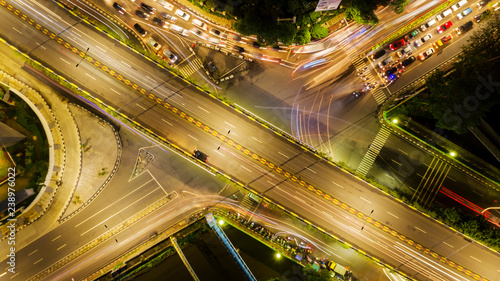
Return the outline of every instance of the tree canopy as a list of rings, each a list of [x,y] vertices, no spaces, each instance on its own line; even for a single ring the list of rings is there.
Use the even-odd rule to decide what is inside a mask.
[[[459,134],[467,132],[469,126],[476,126],[491,108],[500,102],[500,74],[498,70],[500,66],[500,15],[496,13],[481,23],[480,29],[473,34],[462,48],[462,52],[452,66],[453,72],[447,77],[443,71],[438,71],[428,77],[425,83],[430,92],[426,101],[430,104],[429,111],[435,119],[437,127],[454,131]]]

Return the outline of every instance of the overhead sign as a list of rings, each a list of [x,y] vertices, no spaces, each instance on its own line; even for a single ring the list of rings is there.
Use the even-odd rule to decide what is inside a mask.
[[[340,4],[340,2],[343,0],[319,0],[316,8],[315,11],[324,11],[333,10],[337,9]]]

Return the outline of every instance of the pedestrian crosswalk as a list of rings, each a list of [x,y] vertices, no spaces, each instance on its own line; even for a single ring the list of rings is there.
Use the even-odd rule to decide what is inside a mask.
[[[449,164],[437,158],[433,158],[433,159],[424,175],[421,180],[412,198],[412,201],[416,201],[426,208],[430,206],[434,200],[449,172],[451,168]]]
[[[380,152],[391,133],[390,130],[382,126],[380,130],[377,134],[373,142],[368,149],[357,169],[358,173],[364,176],[366,176],[368,172],[372,166],[376,158]]]
[[[253,210],[257,204],[257,202],[256,202],[249,197],[249,193],[247,193],[243,199],[241,203],[241,204],[244,208],[248,210],[253,211]]]
[[[368,67],[364,58],[355,55],[352,52],[349,56],[353,65],[356,69],[356,73],[358,73],[363,81],[368,85],[375,85],[380,83],[376,76],[374,76]],[[372,94],[378,104],[382,104],[386,99],[386,94],[381,88],[377,87],[372,92]]]
[[[200,59],[198,58],[197,58],[189,62],[188,60],[187,63],[187,64],[179,69],[179,71],[183,77],[188,77],[190,76],[198,70],[198,69],[203,68],[203,65]]]

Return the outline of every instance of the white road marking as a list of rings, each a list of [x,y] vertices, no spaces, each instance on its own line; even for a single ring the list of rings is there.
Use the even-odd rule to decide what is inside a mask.
[[[68,64],[72,64],[71,63],[67,61],[62,58],[60,58],[62,61]]]
[[[119,95],[120,95],[122,94],[112,88],[109,89],[111,90],[118,94]]]
[[[369,203],[370,204],[372,203],[366,199],[362,197],[359,198]]]
[[[151,80],[156,83],[157,83],[157,81],[146,75],[146,79],[147,78]]]
[[[233,128],[234,128],[236,127],[232,125],[225,121],[224,123],[232,127]]]
[[[214,151],[224,157],[226,156],[220,152],[219,151],[214,149]]]
[[[398,219],[399,219],[399,217],[389,212],[387,212],[388,214]]]
[[[95,80],[97,79],[93,77],[87,73],[85,73],[86,75]]]
[[[313,170],[307,167],[305,168],[316,174],[316,171]]]
[[[260,143],[261,143],[263,142],[259,140],[254,137],[251,137],[251,138]]]
[[[197,107],[199,108],[207,113],[209,113],[209,111],[199,106]]]
[[[393,177],[386,173],[385,174],[386,176],[390,178],[395,179]]]
[[[36,252],[38,251],[38,249],[34,251],[27,255],[30,256]]]
[[[423,176],[417,173],[417,174],[419,177],[423,177]]]
[[[482,261],[472,256],[469,256],[473,259],[474,259],[479,262],[483,262]]]
[[[449,177],[447,178],[451,180],[455,182],[457,181],[451,177],[447,176]]]
[[[445,242],[442,243],[452,248],[453,248],[455,247]]]
[[[345,187],[343,187],[337,183],[336,183],[332,181],[332,183],[343,189]]]
[[[188,136],[197,141],[198,141],[198,139],[189,134],[188,135]]]
[[[390,160],[396,163],[396,164],[400,165],[402,164],[398,162],[393,159]]]
[[[14,30],[20,34],[22,34],[22,32],[13,27],[12,27]]]
[[[60,247],[56,249],[59,250],[67,245],[65,244]]]
[[[137,106],[143,109],[144,110],[146,110],[146,108],[141,105],[137,103],[135,103],[136,105]]]
[[[38,263],[44,259],[42,258],[40,259],[34,263],[32,264],[34,265]]]
[[[38,46],[44,49],[47,49],[45,47],[40,44],[41,43],[36,42],[37,45],[40,45]]]
[[[425,233],[427,232],[415,226],[415,229],[421,231],[421,232]]]
[[[269,183],[274,186],[275,184],[273,182],[267,181]]]
[[[52,242],[53,242],[62,236],[60,235],[58,236],[53,239],[52,238]]]
[[[162,121],[170,125],[171,126],[173,126],[173,124],[164,119],[162,119]]]
[[[121,61],[122,63],[129,67],[132,67],[127,63],[126,63],[123,61]]]
[[[95,47],[101,50],[105,53],[108,51],[96,45]]]
[[[398,148],[398,151],[402,152],[403,154],[408,155],[408,153]]]
[[[283,153],[279,151],[278,152],[279,154],[287,158],[289,158],[289,156],[288,156]]]
[[[251,172],[251,170],[241,165],[239,166],[241,167],[250,172]]]

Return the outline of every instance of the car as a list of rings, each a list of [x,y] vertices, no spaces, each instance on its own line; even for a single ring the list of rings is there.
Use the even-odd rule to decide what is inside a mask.
[[[453,12],[452,9],[447,9],[436,17],[438,21],[440,21],[445,18],[445,17],[449,15]]]
[[[433,25],[437,22],[435,18],[432,19],[423,25],[420,26],[421,31],[426,31],[427,29],[428,28]]]
[[[136,10],[135,13],[138,16],[146,20],[150,19],[149,18],[149,14],[146,13],[140,10]]]
[[[468,22],[457,28],[456,29],[457,34],[459,35],[468,31],[473,28],[473,23],[472,21],[468,21]]]
[[[161,45],[155,40],[151,37],[149,39],[148,37],[147,43],[153,48],[157,51],[161,48]]]
[[[155,13],[156,9],[144,3],[140,3],[142,4],[140,5],[143,10],[149,14],[153,15]]]
[[[189,31],[181,27],[174,24],[171,24],[170,27],[170,29],[184,36],[188,37],[190,33]]]
[[[193,155],[195,158],[200,160],[206,163],[208,160],[209,156],[206,154],[196,149],[195,149],[193,153]]]
[[[405,36],[405,40],[407,41],[411,41],[409,40],[417,36],[420,32],[420,30],[419,29],[415,29],[415,30],[411,32],[407,35]]]
[[[404,60],[400,63],[401,67],[401,68],[405,68],[406,67],[412,63],[416,60],[415,56],[410,56],[410,57]]]
[[[491,14],[491,11],[488,9],[479,14],[474,17],[474,19],[476,22],[480,22],[482,18],[483,20],[485,16]]]
[[[406,44],[408,43],[404,40],[406,39],[401,39],[389,45],[390,49],[393,51],[400,48],[401,47]]]
[[[159,14],[161,15],[160,16],[164,19],[173,23],[175,23],[177,18],[170,15],[167,13],[163,12]]]
[[[216,71],[217,69],[217,68],[213,62],[211,60],[207,65],[209,70],[212,72]]]
[[[120,5],[116,2],[115,3],[114,1],[113,6],[120,14],[125,14],[126,12],[126,10]]]
[[[221,33],[222,35],[221,31],[218,30],[214,28],[211,28],[209,31],[209,33],[215,36],[220,37],[221,37]]]
[[[166,23],[165,20],[161,19],[157,17],[154,17],[153,19],[153,23],[154,23],[161,27],[164,27]]]
[[[419,47],[424,43],[432,38],[432,36],[430,33],[421,38],[415,41],[415,45],[418,47]]]
[[[472,12],[472,10],[470,7],[466,9],[457,15],[457,17],[459,20],[466,16]]]
[[[238,42],[241,41],[242,37],[239,35],[237,34],[231,33],[227,36],[231,39]]]
[[[363,90],[357,90],[359,91],[355,91],[352,93],[355,98],[357,98],[361,96],[365,93]]]
[[[157,0],[157,3],[162,6],[168,10],[172,11],[174,7],[173,5],[163,0]]]
[[[237,46],[236,46],[237,45],[233,46],[233,49],[239,53],[241,53],[245,52],[245,49],[243,47]]]
[[[390,56],[385,59],[386,60],[381,61],[378,63],[379,67],[383,70],[385,70],[385,66],[391,64],[394,60],[395,59],[391,56]]]
[[[190,15],[183,11],[179,9],[178,8],[175,12],[175,15],[179,16],[182,19],[186,21],[188,21],[190,17]]]
[[[420,54],[419,57],[420,60],[423,61],[429,57],[435,52],[433,48],[428,49],[427,51]]]
[[[144,37],[147,33],[147,31],[145,31],[137,22],[135,25],[134,23],[134,28],[140,35]]]
[[[411,46],[406,46],[406,47],[396,53],[396,55],[400,58],[404,56],[407,56],[412,53],[410,52],[412,51]]]
[[[446,22],[446,23],[442,25],[437,28],[438,33],[441,33],[447,30],[448,28],[452,26],[452,23],[453,22],[450,21]]]
[[[173,64],[178,60],[178,56],[173,53],[167,48],[165,48],[163,52],[163,59],[165,60],[169,60],[171,64]]]
[[[206,23],[203,22],[198,19],[194,19],[193,18],[192,23],[197,26],[201,29],[205,31],[207,30],[207,26]]]
[[[260,48],[261,46],[257,41],[253,41],[252,44],[253,47],[256,48]]]
[[[453,40],[453,38],[451,34],[450,35],[443,37],[441,40],[444,44],[449,43],[447,42],[451,41],[452,38]]]
[[[461,7],[467,3],[467,1],[465,0],[463,0],[459,2],[451,7],[454,10],[452,11],[456,11]]]
[[[379,50],[381,51],[378,51],[375,53],[371,55],[371,59],[374,60],[378,59],[385,55],[386,53],[387,52],[383,49]]]
[[[389,77],[389,76],[398,72],[398,68],[397,67],[393,67],[389,69],[384,72],[383,75],[385,77]]]
[[[196,36],[202,39],[206,40],[210,37],[199,29],[197,28],[192,28],[191,30],[191,34],[192,33]]]
[[[480,9],[489,3],[491,0],[486,0],[484,1],[480,1],[478,4],[477,2],[478,9]]]

